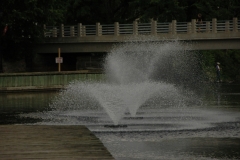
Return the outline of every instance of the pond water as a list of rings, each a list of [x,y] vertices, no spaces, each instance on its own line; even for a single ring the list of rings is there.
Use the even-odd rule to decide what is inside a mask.
[[[120,122],[118,127],[111,127],[111,120],[105,111],[101,108],[68,110],[57,113],[49,107],[49,105],[58,92],[40,92],[18,93],[0,93],[0,124],[26,124],[49,125],[86,125],[103,143],[115,158],[120,160],[159,159],[225,159],[240,159],[240,85],[232,84],[217,84],[215,94],[204,95],[203,104],[184,107],[169,107],[167,106],[159,108],[155,107],[140,108],[134,118],[127,113]]]

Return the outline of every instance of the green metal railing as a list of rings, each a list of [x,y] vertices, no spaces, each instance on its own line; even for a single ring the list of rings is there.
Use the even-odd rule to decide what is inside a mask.
[[[76,80],[85,81],[99,81],[104,80],[104,75],[100,73],[84,73],[77,71],[70,71],[66,72],[43,72],[23,73],[14,73],[0,74],[0,91],[14,90],[16,89],[20,90],[29,89],[43,89],[58,88],[62,86],[62,87],[68,84],[72,81]]]

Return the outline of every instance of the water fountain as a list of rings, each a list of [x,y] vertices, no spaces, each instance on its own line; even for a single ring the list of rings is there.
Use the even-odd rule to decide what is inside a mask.
[[[191,50],[190,46],[178,41],[174,41],[170,42],[166,41],[160,42],[153,37],[148,37],[142,36],[114,46],[112,50],[107,56],[104,63],[105,74],[106,78],[98,82],[92,81],[75,81],[71,83],[54,98],[50,104],[51,110],[26,114],[22,114],[22,116],[34,118],[40,118],[43,120],[35,124],[48,125],[85,125],[100,139],[116,159],[209,159],[215,158],[226,159],[239,159],[240,155],[239,148],[239,139],[240,133],[239,120],[239,108],[231,104],[232,100],[226,102],[223,94],[217,92],[217,102],[212,95],[211,90],[207,89],[208,95],[203,94],[207,99],[203,98],[202,93],[207,85],[201,72],[199,58],[197,52]],[[227,105],[221,104],[223,99]],[[237,102],[239,105],[239,96]]]
[[[129,112],[131,117],[135,117],[139,108],[143,106],[156,106],[161,107],[160,103],[166,103],[172,106],[179,106],[184,105],[188,102],[197,100],[191,88],[194,84],[194,87],[201,83],[198,61],[198,57],[185,46],[185,47],[178,41],[166,42],[168,41],[162,42],[156,41],[156,38],[150,37],[145,37],[140,39],[134,39],[124,43],[115,46],[110,53],[106,57],[104,65],[106,80],[99,82],[82,82],[76,81],[69,84],[67,88],[61,92],[51,105],[51,107],[57,110],[75,110],[97,106],[101,106],[107,113],[114,125],[118,125],[119,121]]]

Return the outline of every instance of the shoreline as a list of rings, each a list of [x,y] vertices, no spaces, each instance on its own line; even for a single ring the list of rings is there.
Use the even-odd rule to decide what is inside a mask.
[[[50,86],[46,87],[44,86],[40,87],[42,86],[35,87],[37,86],[32,86],[16,87],[4,87],[0,88],[0,93],[8,93],[23,92],[38,92],[53,91],[58,91],[62,89],[64,89],[65,86],[60,86],[61,85],[57,86]]]

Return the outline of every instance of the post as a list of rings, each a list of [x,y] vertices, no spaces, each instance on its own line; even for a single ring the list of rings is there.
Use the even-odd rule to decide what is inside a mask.
[[[135,21],[133,23],[133,35],[138,35],[138,23],[139,22]]]
[[[233,19],[233,32],[238,32],[238,19],[239,18],[235,17]]]
[[[176,20],[172,20],[172,34],[176,34],[177,32],[177,27],[176,29],[177,26],[176,25],[177,21]]]
[[[96,36],[101,36],[101,27],[99,22],[97,23],[96,24]]]
[[[64,37],[64,24],[61,24],[59,30],[59,34],[60,36],[58,37]]]
[[[52,37],[57,37],[57,28],[55,27],[53,27],[52,33]]]
[[[210,31],[210,22],[208,22],[210,21],[206,22],[206,33],[209,33]]]
[[[156,35],[157,33],[157,22],[153,20],[152,22],[151,20],[151,35]]]
[[[217,33],[217,20],[218,19],[214,18],[212,20],[212,33]]]
[[[75,32],[74,26],[70,26],[70,37],[74,37],[75,36],[74,32]]]
[[[115,22],[114,25],[114,34],[115,36],[119,36],[119,22]]]
[[[82,24],[80,23],[78,23],[77,27],[78,25],[77,29],[78,31],[77,35],[78,37],[82,37]]]
[[[58,62],[58,72],[62,71],[61,70],[61,63]],[[61,56],[61,52],[59,47],[58,49],[58,58],[62,57]]]
[[[168,28],[169,32],[167,33],[172,34],[172,23],[169,23],[169,27]]]
[[[190,34],[191,32],[191,24],[192,26],[191,22],[188,22],[187,25],[187,34]]]
[[[229,32],[229,21],[225,21],[225,32]]]
[[[196,19],[192,19],[191,23],[192,27],[191,26],[192,33],[196,33]]]
[[[86,36],[86,27],[84,26],[82,26],[82,36]]]
[[[102,25],[100,25],[99,28],[99,34],[101,37],[102,33]]]
[[[43,27],[44,31],[44,37],[46,37],[46,25],[44,23]]]

